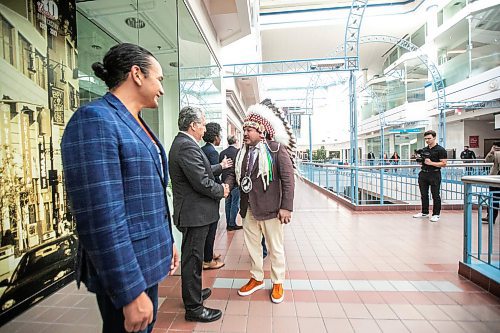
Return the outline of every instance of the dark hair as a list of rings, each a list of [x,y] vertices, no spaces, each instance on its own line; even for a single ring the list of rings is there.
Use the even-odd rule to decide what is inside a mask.
[[[203,113],[202,110],[196,107],[188,106],[182,108],[179,114],[178,125],[179,130],[182,131],[187,131],[192,122],[201,122]]]
[[[229,145],[232,145],[236,143],[237,141],[237,140],[236,136],[230,135],[232,136],[228,136],[227,141]]]
[[[497,141],[493,142],[493,145],[499,147],[500,147],[500,141]]]
[[[104,57],[103,62],[96,62],[92,64],[92,68],[96,76],[105,82],[109,89],[112,89],[118,86],[125,80],[133,65],[137,65],[147,77],[151,63],[151,58],[155,59],[152,53],[140,46],[129,43],[122,43],[111,47]]]
[[[428,135],[433,135],[431,136],[436,137],[436,132],[433,130],[429,130],[424,133],[424,137]]]
[[[467,145],[465,145],[464,148],[469,148],[469,146]]]
[[[215,122],[211,122],[207,124],[206,125],[206,131],[203,137],[204,142],[214,143],[216,137],[220,135],[221,130],[221,126],[217,123]]]

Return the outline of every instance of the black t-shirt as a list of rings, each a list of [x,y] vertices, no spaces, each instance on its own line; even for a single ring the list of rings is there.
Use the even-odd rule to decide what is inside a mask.
[[[447,152],[443,147],[438,144],[437,144],[432,148],[427,147],[423,148],[424,152],[430,152],[430,157],[429,157],[432,162],[439,162],[443,159],[447,159]],[[423,164],[422,166],[422,170],[429,171],[440,170],[440,167],[436,167],[431,165]]]
[[[461,153],[460,158],[463,159],[475,159],[476,157],[474,152],[470,150],[465,150]]]

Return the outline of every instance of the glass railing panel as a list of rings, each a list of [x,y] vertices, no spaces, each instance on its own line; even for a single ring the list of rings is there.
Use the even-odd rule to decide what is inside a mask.
[[[472,58],[471,65],[471,77],[477,75],[494,68],[498,67],[500,64],[500,45],[492,44],[474,48],[473,47],[471,57]],[[500,38],[500,32],[499,35]]]
[[[385,160],[360,160],[358,170],[358,205],[367,205],[420,204],[420,193],[418,185],[418,175],[422,166],[414,160],[402,159],[396,162],[389,159]],[[348,165],[335,165],[328,163],[310,163],[298,162],[299,170],[301,175],[315,184],[330,191],[334,194],[351,201],[353,200],[351,189],[351,173],[357,169]],[[462,177],[470,175],[477,176],[488,175],[491,167],[491,163],[477,163],[466,166],[460,161],[456,161],[440,171],[442,175],[441,194],[443,204],[462,204],[464,199],[464,188]]]
[[[443,64],[439,66],[439,70],[444,80],[446,86],[450,86],[454,84],[464,80],[468,78],[469,74],[469,61],[467,52],[457,56]]]

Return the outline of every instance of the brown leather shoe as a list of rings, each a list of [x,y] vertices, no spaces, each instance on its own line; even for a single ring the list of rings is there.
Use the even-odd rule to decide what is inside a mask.
[[[284,290],[282,284],[273,284],[273,287],[271,295],[271,299],[273,303],[281,303],[284,299]]]
[[[203,268],[204,270],[219,269],[225,265],[225,263],[224,262],[220,262],[213,260],[210,262],[204,262],[203,264]]]
[[[221,254],[219,253],[220,254],[215,254],[214,252],[213,256],[213,260],[217,260],[221,258]]]
[[[256,291],[264,288],[264,282],[262,281],[258,281],[253,278],[251,278],[247,284],[246,284],[238,290],[238,294],[241,296],[248,296],[252,294]]]

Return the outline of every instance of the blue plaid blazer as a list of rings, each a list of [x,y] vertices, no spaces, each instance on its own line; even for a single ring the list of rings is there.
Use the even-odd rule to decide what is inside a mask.
[[[66,190],[75,219],[79,240],[76,273],[78,286],[81,280],[91,292],[108,294],[116,307],[120,308],[134,300],[142,291],[162,280],[169,273],[173,242],[169,209],[167,203],[165,190],[168,182],[167,157],[161,144],[150,130],[156,144],[152,142],[133,116],[114,94],[107,93],[104,97],[79,108],[68,123],[63,136],[61,147]]]

